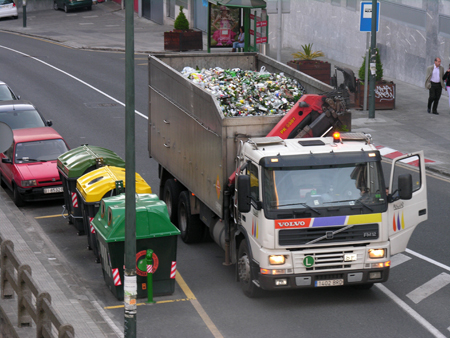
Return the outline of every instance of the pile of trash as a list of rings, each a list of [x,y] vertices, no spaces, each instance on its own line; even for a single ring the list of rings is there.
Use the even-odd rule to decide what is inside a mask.
[[[238,68],[228,69],[223,69],[219,67],[199,70],[189,67],[185,67],[181,72],[184,76],[209,92],[217,99],[225,117],[253,116],[272,115],[283,115],[288,112],[306,91],[298,81],[287,77],[282,73],[272,73],[266,72],[265,67],[261,67],[261,71],[242,70]]]

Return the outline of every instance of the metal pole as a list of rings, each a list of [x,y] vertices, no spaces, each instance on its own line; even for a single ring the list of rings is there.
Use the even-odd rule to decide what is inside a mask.
[[[366,45],[366,49],[365,68],[365,74],[364,85],[365,83],[364,90],[364,101],[363,110],[366,111],[367,111],[367,96],[369,84],[368,80],[369,74],[368,75],[369,67],[369,61],[370,41],[370,34],[371,33],[367,32]]]
[[[126,0],[125,11],[126,18],[125,31],[125,118],[125,127],[126,171],[125,222],[125,247],[124,296],[124,338],[136,338],[137,288],[136,265],[135,259],[136,255],[136,206],[135,193],[136,189],[135,184],[135,98],[134,57],[134,0]]]
[[[370,65],[370,83],[369,106],[369,118],[375,118],[375,84],[376,76],[375,78],[376,68],[376,27],[377,21],[376,23],[377,17],[377,0],[372,0],[371,38],[371,42]]]
[[[27,25],[26,20],[27,22],[26,13],[26,0],[24,0],[23,3],[23,27],[27,27]]]
[[[147,267],[147,287],[148,303],[154,303],[153,298],[153,275],[152,271],[153,267],[153,260],[152,256],[153,254],[153,250],[151,249],[147,249],[146,255]]]
[[[281,57],[282,37],[282,2],[283,1],[279,0],[277,2],[277,7],[278,13],[277,11],[278,23],[278,30],[277,39],[278,37],[277,44],[277,61],[280,62],[281,62]]]

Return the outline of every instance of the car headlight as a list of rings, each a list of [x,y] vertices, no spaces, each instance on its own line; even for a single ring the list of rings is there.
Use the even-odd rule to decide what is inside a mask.
[[[384,258],[385,256],[385,249],[370,249],[368,250],[369,256],[369,258],[375,258],[373,259]]]
[[[23,180],[21,183],[21,185],[22,187],[37,186],[36,180]]]
[[[269,258],[269,264],[274,265],[280,265],[285,264],[285,256],[283,255],[270,255]]]

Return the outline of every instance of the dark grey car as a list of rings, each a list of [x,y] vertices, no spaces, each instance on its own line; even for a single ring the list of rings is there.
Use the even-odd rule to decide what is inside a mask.
[[[44,119],[31,102],[23,100],[10,100],[8,101],[0,101],[0,122],[3,122],[10,126],[12,130],[17,129],[40,127],[51,126],[53,121],[49,120],[44,120]]]

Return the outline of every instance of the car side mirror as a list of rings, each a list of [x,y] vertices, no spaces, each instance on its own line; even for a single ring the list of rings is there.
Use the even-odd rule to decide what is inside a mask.
[[[54,123],[50,120],[47,120],[46,122],[47,126],[51,127],[53,124]]]
[[[2,158],[2,163],[12,163],[11,159],[7,158]]]
[[[251,208],[250,199],[250,176],[246,175],[239,175],[237,177],[238,199],[238,210],[243,213],[245,213],[249,212]]]
[[[403,200],[410,200],[412,197],[413,184],[412,183],[412,175],[410,174],[403,174],[398,177],[399,198]]]

